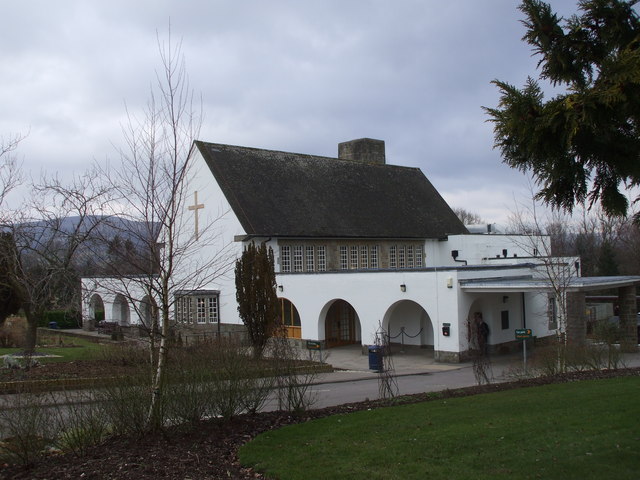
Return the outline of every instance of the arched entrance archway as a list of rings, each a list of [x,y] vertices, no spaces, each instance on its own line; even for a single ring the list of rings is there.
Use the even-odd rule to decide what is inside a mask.
[[[288,338],[294,338],[298,339],[302,338],[301,333],[301,320],[297,309],[291,301],[285,298],[279,298],[280,309],[279,314],[279,319],[280,323],[286,330],[286,334]]]
[[[360,323],[354,308],[347,302],[343,300],[336,300],[329,308],[326,315],[325,322],[325,339],[326,347],[329,348],[344,345],[355,344],[359,343],[359,335]]]
[[[423,346],[433,347],[434,343],[434,332],[433,325],[429,316],[425,309],[419,304],[410,300],[402,300],[392,305],[385,314],[383,322],[383,326],[387,331],[389,335],[391,344]]]
[[[89,318],[96,321],[96,323],[100,321],[105,320],[105,313],[104,302],[99,294],[93,294],[90,299],[89,306]]]
[[[128,326],[130,322],[130,312],[129,305],[125,297],[121,294],[117,294],[114,300],[113,304],[112,313],[112,320],[122,326]]]
[[[150,331],[154,325],[157,330],[158,326],[158,308],[156,303],[154,299],[149,296],[145,296],[140,303],[140,316],[145,328]]]

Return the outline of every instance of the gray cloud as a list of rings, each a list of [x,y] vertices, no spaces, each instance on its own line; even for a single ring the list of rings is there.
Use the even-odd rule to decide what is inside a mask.
[[[294,1],[122,1],[99,2],[7,0],[0,5],[3,28],[0,32],[0,106],[0,133],[31,132],[19,149],[28,170],[51,169],[65,173],[83,168],[93,159],[117,158],[114,146],[121,143],[120,125],[125,119],[124,103],[135,113],[144,106],[159,63],[156,35],[167,42],[169,22],[174,40],[181,39],[192,88],[202,94],[206,118],[202,131],[203,140],[334,156],[340,141],[367,136],[386,140],[389,163],[420,167],[451,204],[477,212],[495,222],[514,191],[521,191],[525,178],[502,164],[497,152],[492,150],[493,133],[480,106],[495,106],[499,93],[489,82],[496,77],[520,85],[535,71],[536,60],[521,39],[523,32],[516,0],[430,2],[414,0]],[[575,1],[564,0],[551,2],[565,16],[575,11]]]

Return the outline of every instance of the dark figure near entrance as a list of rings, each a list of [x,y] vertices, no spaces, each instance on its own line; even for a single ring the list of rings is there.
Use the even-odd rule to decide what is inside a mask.
[[[477,338],[478,348],[482,354],[487,355],[488,353],[488,339],[490,332],[490,330],[486,322],[483,321],[482,313],[476,312],[474,317],[476,325]]]

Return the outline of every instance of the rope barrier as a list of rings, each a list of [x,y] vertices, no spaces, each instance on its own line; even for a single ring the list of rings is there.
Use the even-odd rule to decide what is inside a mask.
[[[404,344],[404,338],[405,336],[409,338],[415,338],[417,337],[423,332],[424,328],[420,328],[420,330],[414,335],[410,335],[405,332],[405,328],[404,326],[400,328],[400,332],[396,335],[394,336],[388,335],[389,340],[399,338],[397,337],[402,336],[402,344]]]

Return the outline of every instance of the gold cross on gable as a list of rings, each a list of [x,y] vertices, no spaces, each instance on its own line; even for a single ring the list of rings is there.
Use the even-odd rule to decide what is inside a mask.
[[[198,214],[198,210],[204,208],[204,204],[198,204],[198,191],[194,191],[194,205],[188,206],[188,210],[194,211],[195,215],[195,239],[198,240],[199,238],[199,229]]]

